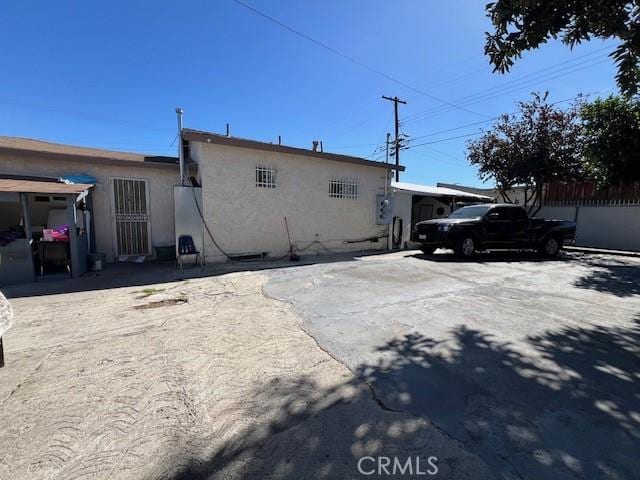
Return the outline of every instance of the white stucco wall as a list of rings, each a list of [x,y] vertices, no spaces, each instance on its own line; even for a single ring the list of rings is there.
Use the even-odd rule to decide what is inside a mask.
[[[421,196],[411,192],[394,189],[394,217],[398,217],[402,219],[402,234],[401,247],[413,247],[411,240],[412,226],[412,208],[414,195]],[[419,202],[423,205],[430,205],[433,207],[432,218],[445,218],[450,212],[450,207],[445,203],[439,201],[435,198],[429,197],[425,197]],[[442,214],[438,214],[439,206],[443,209]]]
[[[150,167],[136,166],[111,165],[104,163],[93,163],[80,160],[55,160],[32,157],[14,157],[0,154],[0,173],[39,176],[60,176],[77,173],[85,173],[97,178],[97,183],[92,192],[93,204],[93,213],[97,251],[106,254],[108,263],[115,260],[116,252],[113,236],[113,222],[111,210],[111,198],[112,192],[111,179],[115,177],[148,179],[150,219],[152,246],[174,244],[173,185],[177,183],[179,167],[155,166]]]
[[[580,206],[577,215],[576,238],[576,245],[580,246],[619,250],[640,251],[640,205],[611,205],[609,206]]]
[[[402,219],[402,233],[401,246],[403,246],[410,241],[411,231],[412,201],[412,193],[400,191],[395,191],[393,195],[394,197],[394,202],[393,217],[398,217]]]
[[[640,205],[595,205],[593,206],[544,206],[535,216],[539,218],[561,220],[576,220],[576,246],[618,250],[640,251]]]
[[[298,155],[192,142],[191,147],[192,158],[199,163],[203,190],[204,217],[217,242],[227,254],[267,252],[273,257],[285,254],[289,249],[284,219],[287,217],[292,242],[302,249],[316,239],[332,251],[355,251],[385,247],[386,241],[345,244],[345,240],[359,239],[386,234],[387,228],[375,223],[375,194],[384,193],[385,169],[333,161]],[[359,180],[359,199],[329,198],[329,182],[331,178],[353,178]],[[255,170],[257,165],[277,168],[277,189],[257,188]],[[205,253],[209,262],[225,259],[205,233]],[[316,244],[299,253],[326,253],[321,246]]]

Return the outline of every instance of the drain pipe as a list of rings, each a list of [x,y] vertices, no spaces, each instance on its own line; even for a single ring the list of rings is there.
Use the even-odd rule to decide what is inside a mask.
[[[179,166],[180,174],[179,185],[184,187],[184,157],[183,138],[182,134],[183,126],[183,110],[180,108],[176,108],[175,111],[177,115],[178,129]]]

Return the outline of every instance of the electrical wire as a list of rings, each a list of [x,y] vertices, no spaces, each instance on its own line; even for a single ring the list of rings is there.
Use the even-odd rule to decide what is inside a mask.
[[[274,23],[296,35],[326,50],[379,76],[421,95],[448,106],[459,109],[468,113],[480,116],[487,117],[487,115],[477,112],[427,93],[391,76],[340,51],[309,36],[291,27],[251,6],[240,0],[232,0],[233,2],[254,13]]]
[[[562,69],[571,68],[596,59],[591,59],[572,65],[558,69],[558,67],[589,57],[596,55],[602,51],[611,49],[610,45],[601,48],[580,56],[576,57],[548,66],[515,79],[510,80],[500,85],[486,89],[464,97],[457,99],[456,102],[462,101],[475,96],[481,93],[507,87],[516,83],[519,83],[528,78],[539,76],[542,74],[542,76],[556,73]],[[429,112],[434,109],[428,109],[426,110],[405,116],[404,123],[427,112]],[[551,72],[545,73],[549,70],[558,70],[555,72]],[[605,56],[599,56],[596,58],[601,58]]]
[[[206,231],[209,237],[216,248],[229,260],[231,260],[230,254],[228,254],[219,246],[210,230],[208,225],[202,213],[200,206],[199,206],[195,192],[195,187],[192,186],[191,188],[194,200],[200,217],[202,221]]]
[[[432,151],[435,153],[448,157],[455,161],[446,161],[442,159],[436,159],[440,162],[460,167],[461,166],[470,166],[466,160],[462,160],[455,156],[443,151],[437,149],[429,145],[422,145],[421,147]]]
[[[425,142],[417,144],[413,144],[406,147],[407,148],[412,148],[425,145],[429,145],[433,144],[440,143],[457,139],[469,137],[484,134],[483,130],[478,132],[476,132],[445,138],[436,140],[428,142]]]
[[[458,138],[462,138],[476,134],[485,133],[483,132],[470,133],[457,137],[451,137],[437,140],[433,142],[427,142],[420,144],[412,144],[415,140],[429,137],[448,132],[457,130],[471,126],[487,123],[499,119],[501,115],[500,115],[488,120],[466,124],[461,126],[413,137],[406,141],[408,148],[446,141]],[[578,95],[553,102],[549,105],[553,106],[587,96],[612,91],[613,87],[609,89],[601,90]],[[506,115],[513,115],[518,112],[511,112]]]
[[[513,85],[496,89],[477,92],[476,97],[470,96],[468,100],[463,103],[467,105],[473,105],[491,100],[539,84],[542,80],[546,82],[602,64],[610,62],[608,58],[604,60],[588,64],[579,68],[575,68],[564,73],[532,81],[528,81],[517,85]],[[431,119],[453,110],[440,107],[429,111],[419,118],[415,118],[409,121],[405,121],[404,124]]]

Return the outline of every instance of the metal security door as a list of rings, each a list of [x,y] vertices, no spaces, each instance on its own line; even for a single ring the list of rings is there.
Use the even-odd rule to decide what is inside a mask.
[[[113,183],[113,199],[114,235],[118,255],[150,255],[150,234],[148,200],[148,186],[146,180],[121,178],[114,178]]]

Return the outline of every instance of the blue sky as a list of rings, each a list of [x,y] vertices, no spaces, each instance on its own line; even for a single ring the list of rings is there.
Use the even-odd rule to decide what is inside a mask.
[[[160,154],[175,154],[175,106],[184,108],[186,127],[221,132],[229,121],[232,135],[274,142],[280,134],[287,145],[310,147],[313,140],[323,140],[325,150],[377,159],[387,131],[392,132],[392,103],[381,100],[381,95],[398,96],[409,103],[401,107],[402,131],[413,138],[414,147],[400,154],[407,170],[400,180],[430,184],[441,181],[480,186],[475,170],[465,161],[465,142],[492,123],[486,121],[501,113],[513,111],[517,101],[526,99],[532,91],[549,90],[551,101],[565,100],[583,92],[605,95],[615,90],[613,62],[605,56],[615,43],[595,41],[572,50],[556,41],[524,56],[507,75],[493,74],[483,53],[484,32],[490,28],[484,13],[485,0],[426,1],[338,0],[309,1],[277,0],[242,0],[262,12],[388,76],[414,88],[409,89],[303,39],[230,0],[202,1],[159,1],[59,2],[14,0],[0,4],[0,34],[4,68],[0,80],[0,135],[31,137],[72,144]],[[431,97],[463,107],[454,108]]]

